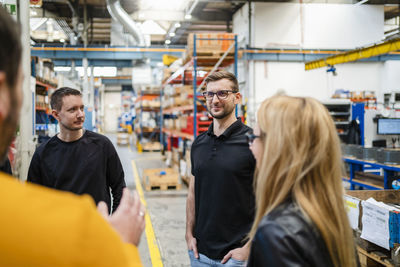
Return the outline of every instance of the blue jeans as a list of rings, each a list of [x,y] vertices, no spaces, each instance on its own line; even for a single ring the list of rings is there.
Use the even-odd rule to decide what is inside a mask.
[[[246,265],[246,261],[241,261],[230,258],[225,264],[221,264],[219,260],[213,260],[202,254],[199,254],[199,258],[197,259],[196,259],[192,250],[188,251],[190,257],[191,267],[210,267],[208,266],[217,267],[245,267]]]

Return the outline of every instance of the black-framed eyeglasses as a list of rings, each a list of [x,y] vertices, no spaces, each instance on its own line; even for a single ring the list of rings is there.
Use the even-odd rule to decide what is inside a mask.
[[[260,138],[261,136],[259,135],[255,135],[255,134],[251,132],[247,132],[246,135],[247,141],[249,145],[252,145],[253,143],[256,138]]]
[[[214,95],[217,95],[217,98],[220,99],[226,99],[228,97],[229,93],[235,93],[238,91],[228,90],[222,90],[215,92],[207,91],[202,93],[204,97],[208,100],[209,100],[213,99]]]

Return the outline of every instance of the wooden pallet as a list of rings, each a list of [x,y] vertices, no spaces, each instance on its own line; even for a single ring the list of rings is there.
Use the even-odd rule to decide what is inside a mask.
[[[158,142],[147,142],[149,143],[144,143],[142,146],[142,151],[145,152],[160,152],[162,148],[162,145]]]
[[[143,177],[142,181],[144,186],[147,191],[156,190],[166,190],[170,189],[181,190],[181,185],[179,182],[179,173],[174,170],[175,169],[169,168],[158,168],[156,169],[147,169],[143,170]]]
[[[395,251],[399,246],[399,244],[394,244],[394,246],[388,250],[377,245],[362,238],[361,237],[361,232],[362,231],[358,230],[353,232],[357,247],[357,249],[361,265],[361,267],[366,267],[385,266],[390,267],[394,266],[396,267],[400,267],[400,255],[395,255]],[[356,194],[362,195],[367,192],[361,192]],[[381,194],[385,192],[383,190],[376,193]],[[382,199],[380,198],[375,196],[376,199]]]
[[[399,264],[396,265],[390,257],[390,252],[374,251],[367,252],[367,251],[359,247],[357,247],[358,254],[360,262],[361,267],[396,267],[400,266]]]
[[[118,133],[117,136],[117,145],[128,145],[130,144],[129,135],[128,133]]]
[[[196,51],[196,55],[199,57],[222,57],[225,53],[225,51]],[[227,55],[227,57],[234,57],[235,52],[229,52]],[[190,54],[193,55],[193,52]]]
[[[196,58],[197,60],[197,66],[202,67],[213,66],[219,61],[223,54],[224,53],[220,54],[216,54],[208,55],[197,54]],[[222,62],[221,61],[220,67],[224,67],[230,65],[234,63],[234,56],[228,56],[230,55],[226,56]],[[184,58],[184,63],[188,62],[192,59],[192,55],[187,55],[185,59]],[[208,52],[207,52],[206,54],[212,54]],[[202,53],[206,53],[204,52],[199,52]]]

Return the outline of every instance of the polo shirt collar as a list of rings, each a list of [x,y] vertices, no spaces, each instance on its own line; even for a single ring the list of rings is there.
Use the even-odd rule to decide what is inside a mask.
[[[241,118],[237,118],[237,121],[231,124],[221,135],[222,136],[226,137],[224,138],[229,138],[237,129],[241,128],[242,124]],[[207,131],[207,135],[211,136],[211,135],[215,134],[213,132],[213,122],[212,122]]]

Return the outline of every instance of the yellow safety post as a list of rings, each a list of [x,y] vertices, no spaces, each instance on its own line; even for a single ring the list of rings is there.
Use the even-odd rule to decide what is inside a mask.
[[[143,151],[142,145],[140,144],[139,139],[136,144],[137,149],[138,153],[142,153]]]

